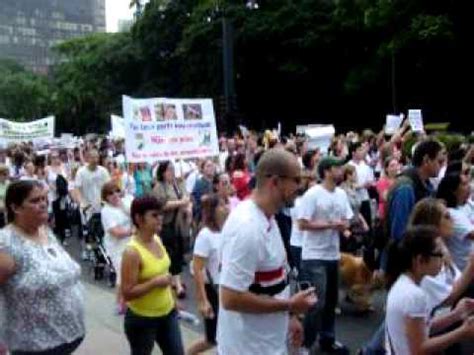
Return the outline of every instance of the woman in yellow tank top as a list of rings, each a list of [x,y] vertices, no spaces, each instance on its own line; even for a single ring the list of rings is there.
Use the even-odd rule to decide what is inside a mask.
[[[132,355],[147,355],[152,353],[155,341],[159,346],[163,354],[183,355],[184,353],[175,302],[171,288],[170,259],[156,232],[161,228],[163,204],[154,197],[145,196],[133,200],[131,208],[131,217],[137,231],[128,244],[122,259],[122,283],[121,288],[128,307],[124,322],[126,335],[130,345]]]

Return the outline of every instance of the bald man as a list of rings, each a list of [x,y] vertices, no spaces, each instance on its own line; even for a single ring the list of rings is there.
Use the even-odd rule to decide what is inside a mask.
[[[316,303],[316,296],[313,288],[300,292],[290,297],[287,272],[288,268],[287,258],[280,233],[273,215],[283,207],[293,205],[301,178],[301,169],[295,156],[283,150],[271,149],[262,156],[256,168],[256,187],[251,197],[237,206],[231,213],[222,231],[222,250],[220,286],[220,306],[217,335],[218,353],[227,355],[240,354],[282,355],[288,353],[286,340],[289,332],[294,345],[298,347],[302,339],[302,328],[296,318],[288,315],[303,313]]]

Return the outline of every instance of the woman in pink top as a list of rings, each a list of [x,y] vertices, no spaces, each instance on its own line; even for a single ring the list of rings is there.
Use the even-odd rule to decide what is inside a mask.
[[[392,157],[388,157],[384,162],[384,172],[381,178],[376,182],[376,187],[379,197],[378,215],[380,220],[384,220],[385,216],[385,204],[387,199],[388,191],[395,181],[396,177],[399,172],[400,168],[399,162],[396,158]]]

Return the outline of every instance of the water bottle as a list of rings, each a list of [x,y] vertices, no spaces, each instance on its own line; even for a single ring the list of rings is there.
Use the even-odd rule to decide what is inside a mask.
[[[198,325],[200,322],[199,318],[195,315],[192,313],[182,310],[180,311],[179,312],[179,319],[180,319],[186,322],[190,323],[194,325]]]

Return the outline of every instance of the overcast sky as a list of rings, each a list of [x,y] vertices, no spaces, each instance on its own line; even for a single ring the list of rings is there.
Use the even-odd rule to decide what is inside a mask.
[[[133,18],[133,9],[129,9],[130,0],[106,0],[106,10],[107,32],[116,32],[118,28],[118,19],[129,19]]]

